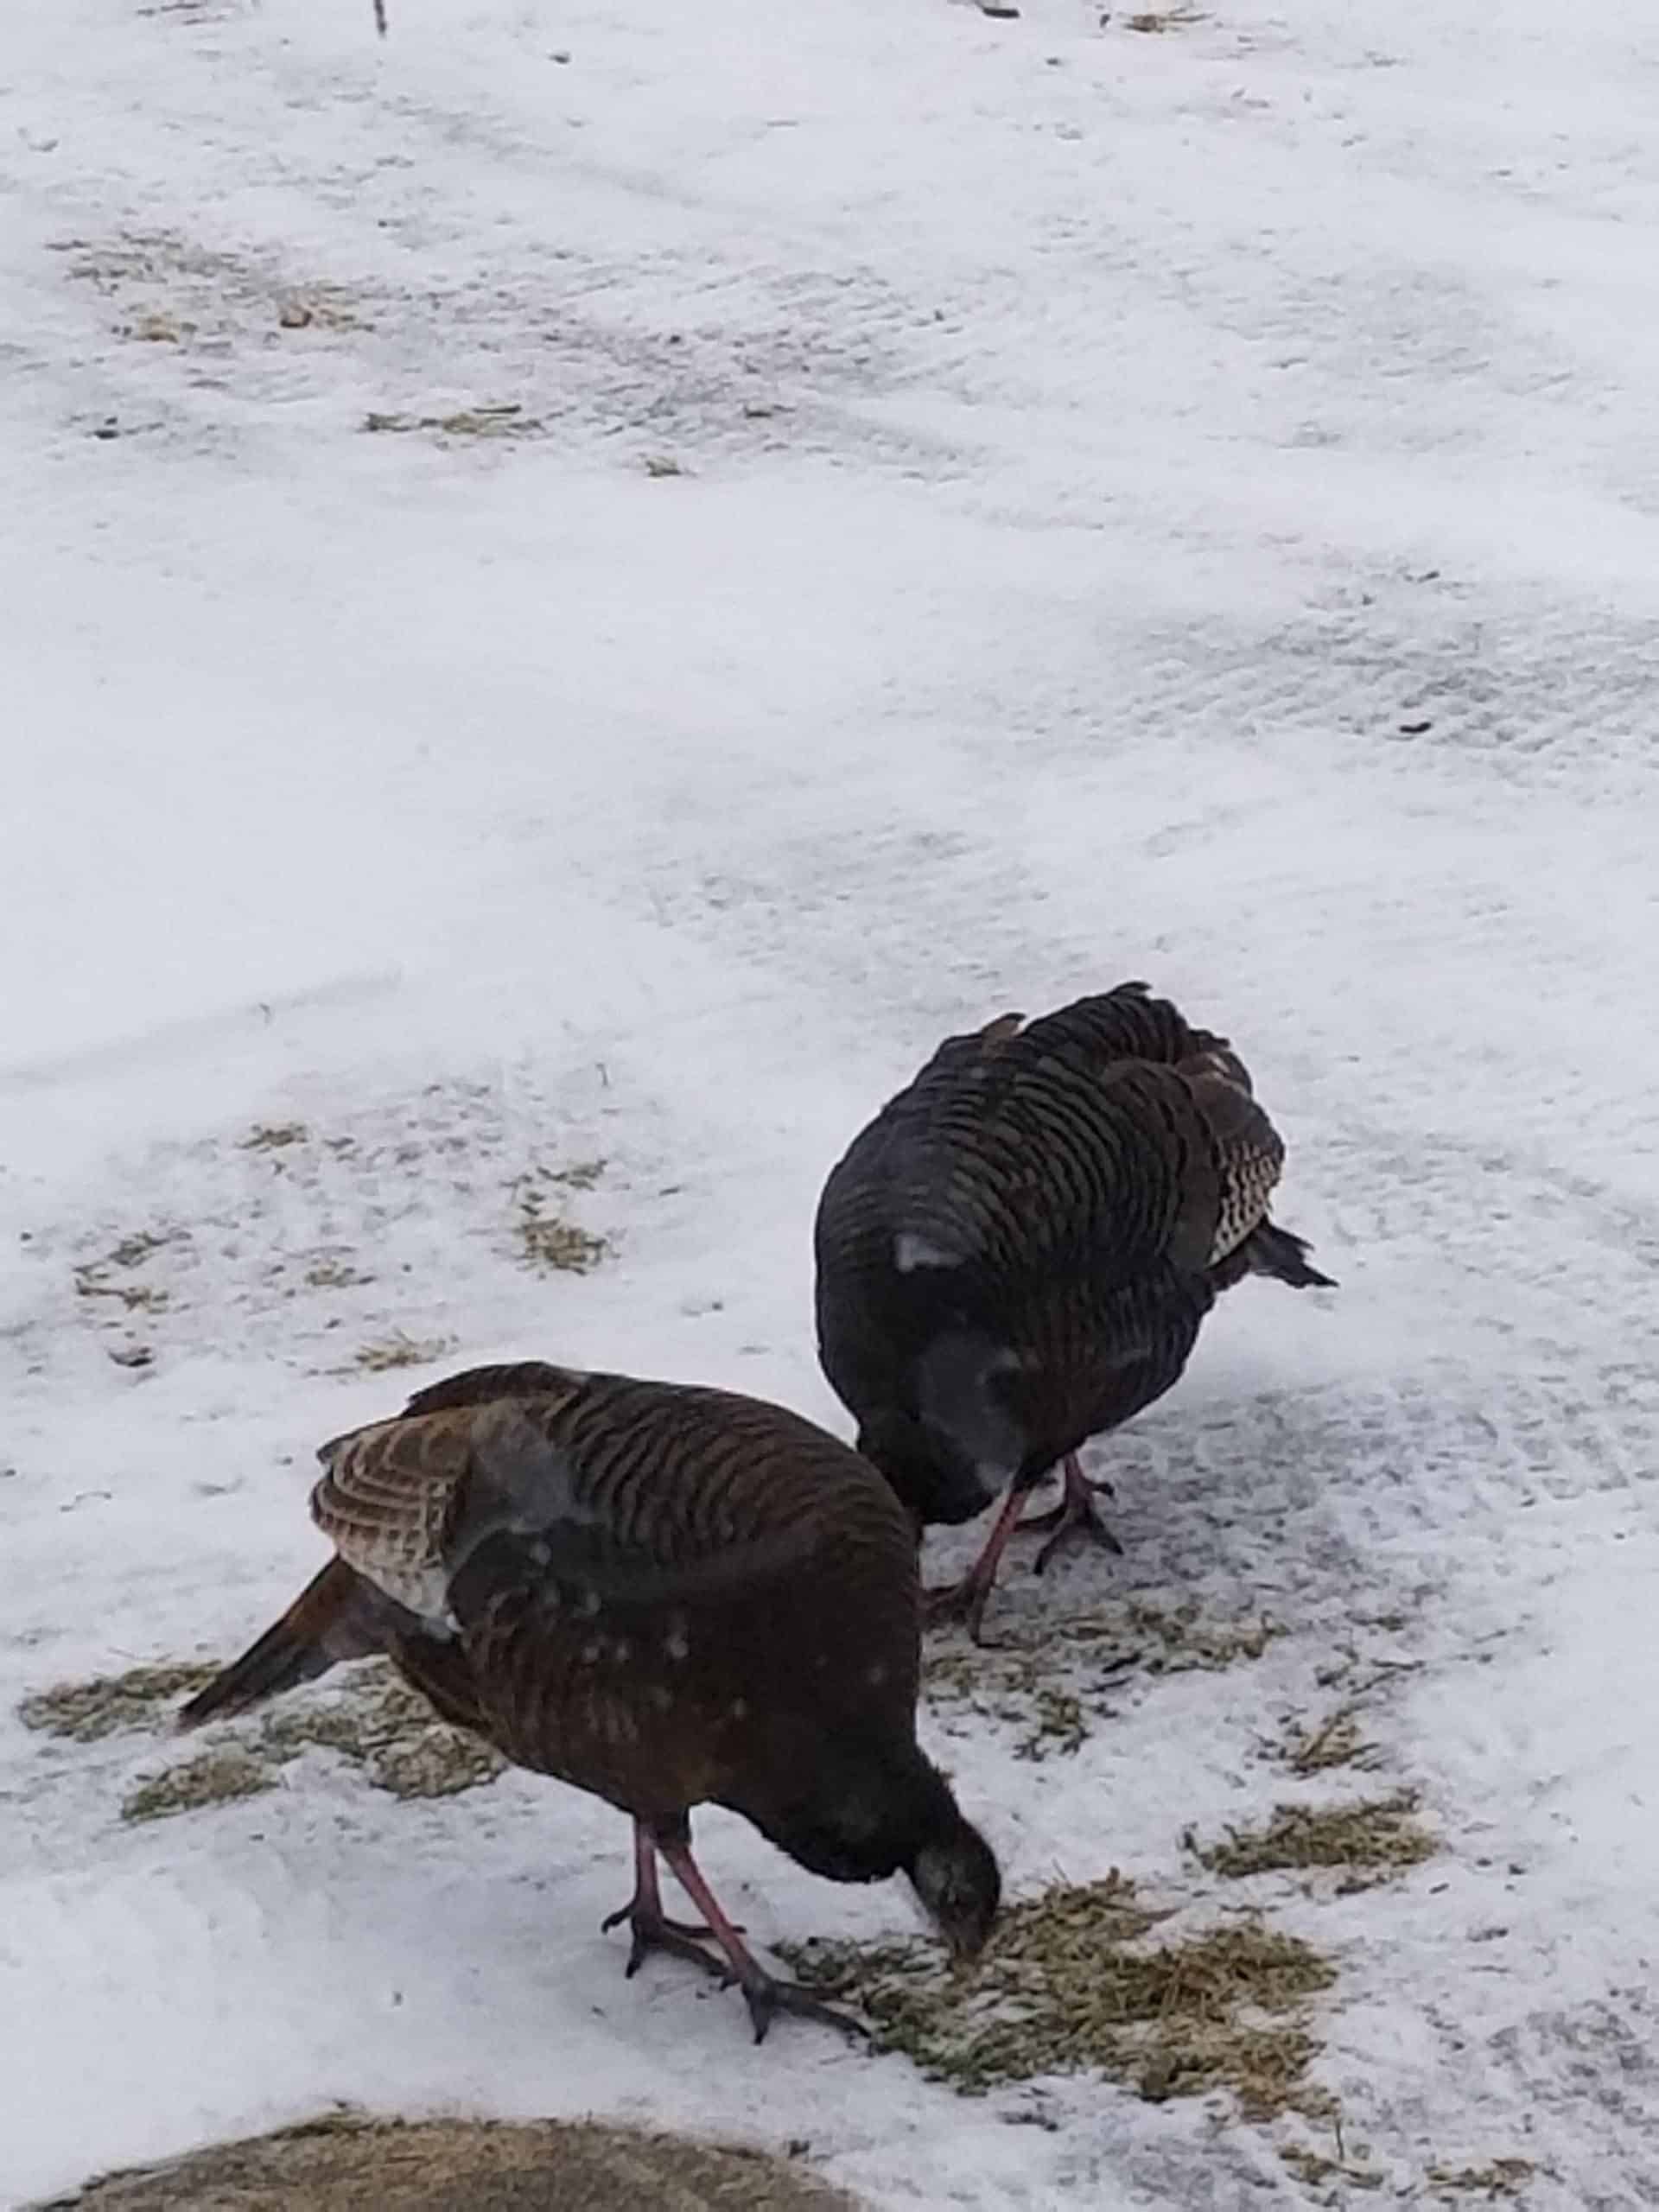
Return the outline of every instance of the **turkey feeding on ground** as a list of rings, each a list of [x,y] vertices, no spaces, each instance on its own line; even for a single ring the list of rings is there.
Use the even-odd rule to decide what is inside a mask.
[[[729,1807],[808,1870],[834,1880],[869,1883],[903,1870],[942,1936],[963,1956],[980,1948],[995,1917],[1001,1888],[995,1857],[915,1740],[920,1610],[913,1529],[885,1481],[852,1451],[798,1416],[745,1396],[534,1363],[471,1370],[417,1393],[402,1414],[325,1445],[311,1512],[337,1554],[272,1628],[181,1711],[183,1728],[236,1713],[348,1659],[383,1653],[450,1720],[476,1731],[513,1762],[602,1796],[634,1821],[635,1891],[605,1924],[630,1923],[629,1974],[654,1948],[691,1960],[741,1986],[758,2041],[779,2010],[856,2027],[761,1967],[715,1900],[692,1857],[689,1814],[702,1802]],[[703,1917],[698,1928],[667,1920],[658,1894],[659,1853]]]
[[[957,1586],[928,1594],[930,1616],[965,1619],[976,1639],[1002,1552],[1015,1527],[1049,1531],[1038,1570],[1068,1535],[1083,1534],[1116,1551],[1075,1455],[1085,1440],[1127,1421],[1175,1383],[1217,1294],[1253,1271],[1297,1287],[1332,1285],[1306,1262],[1305,1243],[1268,1218],[1285,1150],[1227,1040],[1191,1027],[1175,1007],[1136,982],[1078,1001],[1027,1026],[1017,1014],[944,1042],[914,1080],[861,1133],[827,1179],[815,1226],[819,1354],[828,1379],[859,1424],[858,1448],[886,1474],[918,1525],[966,1522],[1010,1487],[980,1558]],[[1058,1464],[1065,1489],[1055,1511],[1020,1522],[1020,1499]]]

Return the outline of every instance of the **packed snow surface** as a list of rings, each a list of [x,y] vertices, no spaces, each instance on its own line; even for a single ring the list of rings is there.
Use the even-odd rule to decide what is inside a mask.
[[[353,2101],[383,2110],[618,2114],[785,2144],[879,2207],[1199,2209],[1379,2199],[1280,2152],[1297,2142],[1381,2178],[1382,2201],[1467,2202],[1483,2169],[1538,2212],[1659,2204],[1655,1270],[1659,1270],[1659,19],[1649,2],[1230,0],[1173,17],[1033,0],[1011,22],[941,0],[394,0],[385,43],[356,0],[52,0],[0,21],[0,690],[4,1433],[0,1436],[0,2199],[17,2204],[103,2169]],[[1016,1729],[936,1707],[927,1731],[1021,1895],[1117,1867],[1196,1921],[1251,1901],[1335,1961],[1314,2078],[1340,2101],[1343,2136],[1076,2075],[972,2102],[789,2020],[755,2051],[736,1999],[663,1961],[629,1982],[597,1923],[627,1886],[626,1827],[601,1804],[528,1777],[405,1805],[317,1751],[263,1796],[138,1826],[119,1808],[174,1752],[153,1731],[75,1745],[25,1727],[16,1705],[50,1684],[237,1648],[323,1556],[302,1508],[314,1446],[460,1361],[531,1353],[755,1389],[847,1429],[811,1352],[809,1221],[826,1167],[943,1033],[1141,975],[1236,1040],[1290,1147],[1279,1217],[1313,1239],[1337,1294],[1246,1285],[1214,1316],[1179,1389],[1096,1455],[1127,1554],[1007,1571],[993,1631],[1135,1602],[1284,1630],[1255,1663],[1126,1678],[1079,1750],[1022,1759]],[[1276,1874],[1220,1884],[1181,1845],[1306,1799],[1415,1788],[1439,1854],[1381,1888]],[[755,1938],[908,1931],[906,1897],[815,1882],[733,1819],[704,1819],[703,1864]],[[1376,1770],[1287,1779],[1273,1745],[1356,1694]],[[607,1240],[592,1268],[537,1265],[537,1222]]]

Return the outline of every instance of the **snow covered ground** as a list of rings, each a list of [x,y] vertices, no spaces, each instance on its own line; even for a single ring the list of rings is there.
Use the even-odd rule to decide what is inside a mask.
[[[1128,1598],[1287,1629],[1256,1665],[1130,1682],[1079,1752],[1027,1764],[1006,1729],[935,1734],[1021,1891],[1120,1866],[1170,1904],[1217,1904],[1179,1839],[1368,1782],[1288,1783],[1264,1747],[1362,1682],[1387,1782],[1419,1787],[1444,1851],[1400,1884],[1347,1897],[1268,1875],[1245,1892],[1338,1960],[1317,2077],[1343,2101],[1345,2153],[1398,2202],[1459,2201],[1430,2176],[1503,2161],[1534,2212],[1659,2204],[1656,1414],[1659,395],[1659,21],[1647,2],[1237,0],[1146,30],[1090,0],[1031,0],[1011,23],[940,0],[395,0],[384,46],[356,0],[53,0],[0,22],[0,721],[3,721],[0,1537],[0,2198],[14,2204],[105,2167],[354,2099],[384,2109],[621,2114],[785,2141],[878,2206],[1198,2208],[1378,2199],[1285,2165],[1275,2133],[1087,2079],[971,2105],[790,2022],[753,2052],[736,2002],[661,1964],[628,1985],[596,1921],[626,1887],[626,1833],[601,1805],[518,1777],[439,1804],[403,1806],[315,1753],[263,1798],[135,1827],[119,1802],[168,1754],[153,1736],[56,1745],[13,1716],[45,1684],[238,1646],[321,1556],[302,1508],[312,1446],[435,1372],[365,1373],[358,1355],[399,1332],[453,1363],[519,1351],[756,1389],[843,1427],[811,1357],[807,1224],[827,1164],[943,1031],[1141,974],[1236,1038],[1292,1148],[1281,1212],[1343,1283],[1334,1300],[1248,1286],[1212,1321],[1184,1384],[1109,1451],[1128,1556],[1007,1578],[1003,1627]],[[909,1927],[902,1897],[815,1883],[734,1821],[706,1821],[706,1865],[758,1937]],[[586,1276],[523,1266],[514,1209],[544,1188],[613,1248]],[[602,1159],[590,1191],[516,1180]]]

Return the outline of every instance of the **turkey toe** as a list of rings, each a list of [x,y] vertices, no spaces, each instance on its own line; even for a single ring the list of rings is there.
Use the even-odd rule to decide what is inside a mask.
[[[872,2033],[863,2023],[828,2005],[800,1986],[776,1980],[758,1968],[752,1977],[744,1977],[743,1988],[757,2045],[765,2040],[774,2018],[780,2011],[827,2025],[858,2042],[869,2043]]]

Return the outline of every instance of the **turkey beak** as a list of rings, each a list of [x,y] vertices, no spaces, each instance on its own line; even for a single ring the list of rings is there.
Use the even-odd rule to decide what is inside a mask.
[[[969,1925],[945,1931],[952,1970],[962,1969],[973,1964],[982,1956],[988,1930]]]

